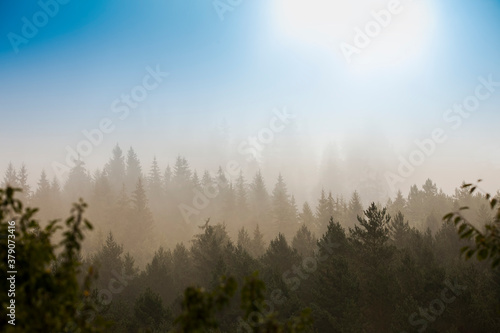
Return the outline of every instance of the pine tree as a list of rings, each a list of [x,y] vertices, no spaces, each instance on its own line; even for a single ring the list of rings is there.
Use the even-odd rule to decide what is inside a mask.
[[[201,189],[201,184],[200,180],[196,171],[193,172],[192,181],[193,187],[197,189]]]
[[[93,266],[98,268],[99,274],[99,280],[97,280],[103,284],[98,287],[102,288],[106,288],[109,281],[114,277],[113,273],[116,274],[121,274],[123,267],[123,260],[122,258],[123,246],[118,244],[115,240],[112,232],[109,232],[105,242],[100,249],[96,255],[92,256]]]
[[[2,185],[2,187],[6,187],[8,186],[12,187],[17,188],[19,187],[17,174],[14,167],[12,163],[9,163],[8,167],[6,171]]]
[[[316,218],[318,222],[318,230],[319,234],[322,234],[326,229],[328,222],[332,217],[329,201],[326,196],[324,189],[323,191],[322,189],[321,194],[316,210]]]
[[[84,162],[79,160],[75,162],[75,166],[70,170],[68,178],[64,186],[64,191],[66,198],[72,201],[76,201],[80,198],[88,197],[89,192],[90,194],[91,181],[90,177],[87,171],[84,166]]]
[[[136,325],[131,327],[135,332],[164,332],[169,331],[170,326],[169,324],[172,320],[172,315],[169,309],[165,308],[161,295],[154,292],[151,288],[147,288],[136,300],[134,306],[134,312],[133,312]]]
[[[96,170],[94,175],[93,188],[93,194],[91,197],[91,204],[92,210],[95,215],[90,217],[93,219],[97,219],[103,216],[109,215],[111,210],[114,199],[113,192],[106,173]]]
[[[426,217],[424,214],[427,210],[424,204],[424,198],[423,191],[420,191],[416,185],[412,185],[409,192],[407,202],[407,213],[410,221],[416,225],[423,225],[425,221]]]
[[[354,229],[350,229],[352,239],[357,243],[364,247],[373,254],[381,247],[385,245],[389,238],[389,228],[391,217],[386,212],[386,208],[379,210],[373,202],[368,209],[364,213],[365,217],[358,217],[359,226],[355,224]]]
[[[271,216],[269,195],[266,188],[262,175],[259,170],[256,174],[250,187],[250,208],[252,212],[252,222],[256,224],[266,224],[270,222],[270,218]]]
[[[262,175],[260,171],[258,171],[255,176],[252,184],[251,187],[252,192],[253,200],[256,201],[260,198],[261,199],[268,199],[268,195],[267,191]]]
[[[180,156],[178,156],[175,164],[174,169],[173,183],[177,190],[181,190],[187,188],[191,183],[191,171],[188,163],[186,159]]]
[[[325,234],[318,240],[318,250],[317,259],[320,263],[311,278],[311,285],[307,291],[303,293],[302,298],[307,302],[312,303],[312,308],[315,314],[315,327],[318,332],[363,332],[365,324],[363,320],[361,294],[358,277],[355,273],[356,270],[352,263],[349,244],[343,227],[337,222],[330,219]]]
[[[144,283],[152,288],[157,292],[165,299],[172,299],[175,295],[171,287],[173,284],[173,256],[170,250],[171,249],[165,250],[161,246],[155,253],[150,263],[146,265],[146,268],[144,274]]]
[[[17,181],[19,188],[21,188],[22,192],[20,195],[21,200],[25,202],[30,198],[31,194],[30,185],[29,187],[28,180],[28,172],[25,164],[23,163],[18,173],[17,174]]]
[[[369,331],[384,332],[389,330],[391,319],[391,315],[395,308],[397,302],[396,291],[398,287],[397,281],[393,279],[395,273],[391,264],[392,259],[395,253],[395,248],[389,244],[391,217],[386,213],[386,208],[380,209],[373,202],[364,213],[365,218],[358,217],[358,223],[360,223],[350,230],[350,239],[355,248],[355,254],[357,268],[360,272],[361,280],[361,294],[364,299],[366,306],[364,314],[370,324]]]
[[[212,177],[208,171],[206,170],[205,170],[202,177],[201,184],[203,191],[207,193],[212,193],[217,190],[218,192],[218,189]]]
[[[340,221],[345,222],[347,210],[347,206],[342,196],[337,195],[333,202],[334,212],[334,219],[340,222]]]
[[[215,182],[213,178],[207,170],[205,170],[201,179],[200,183],[200,187],[199,191],[210,200],[210,204],[209,204],[203,209],[203,213],[206,218],[213,216],[215,218],[219,218],[220,208],[221,202],[219,196],[219,189]],[[191,192],[191,198],[188,199],[192,201],[193,192]]]
[[[125,179],[125,184],[128,189],[133,189],[137,183],[138,179],[142,177],[142,168],[139,160],[135,152],[132,147],[130,147],[127,154],[126,166]]]
[[[437,187],[435,183],[433,183],[431,179],[427,179],[422,188],[423,188],[424,194],[429,197],[433,197],[437,195]]]
[[[247,222],[248,210],[247,186],[242,172],[240,170],[240,174],[236,181],[235,189],[236,203],[236,210],[240,216],[240,220],[243,225]]]
[[[132,196],[132,200],[134,215],[134,219],[133,223],[137,224],[137,229],[141,230],[141,234],[148,230],[152,226],[153,222],[152,214],[150,210],[148,205],[148,201],[141,178],[139,178],[135,189]]]
[[[237,245],[249,253],[251,253],[252,244],[252,240],[251,240],[247,231],[243,226],[238,232]]]
[[[281,275],[285,272],[292,269],[292,267],[300,261],[300,257],[298,254],[297,250],[293,249],[288,243],[285,236],[280,232],[270,243],[265,253],[262,258],[262,261],[264,265],[266,270],[272,272],[272,273]]]
[[[193,270],[192,259],[188,250],[182,243],[178,243],[175,248],[173,252],[172,260],[173,266],[173,270],[174,290],[180,291],[193,284]]]
[[[38,186],[35,193],[35,197],[42,198],[46,198],[50,196],[51,185],[44,170],[42,170],[41,174],[40,179],[38,182]]]
[[[293,231],[295,219],[294,213],[291,206],[288,192],[282,176],[279,175],[277,182],[273,191],[272,200],[272,208],[274,223],[274,230],[275,234],[278,231],[284,233],[285,235],[289,235],[293,234]]]
[[[130,233],[132,229],[134,229],[137,223],[135,220],[136,217],[131,206],[131,199],[129,198],[128,191],[124,183],[118,195],[115,197],[115,201],[112,207],[112,213],[108,217],[108,223],[111,227],[111,229],[115,231],[116,235],[119,239],[127,240],[126,244],[129,244],[128,241],[130,239],[134,240],[135,235]]]
[[[310,230],[314,233],[318,232],[317,223],[316,219],[308,202],[307,201],[303,203],[302,211],[299,215],[299,222],[304,225],[307,226],[309,230]]]
[[[265,251],[264,236],[261,232],[258,224],[257,224],[253,234],[253,238],[251,242],[251,246],[250,253],[254,258],[257,258],[263,255]]]
[[[228,187],[229,186],[229,182],[221,166],[219,166],[217,173],[216,181],[218,186],[222,191]]]
[[[302,258],[312,257],[316,248],[317,240],[310,231],[304,223],[302,225],[295,235],[292,242],[292,247],[298,251]]]
[[[118,196],[117,197],[116,206],[121,209],[119,210],[125,211],[128,215],[128,210],[130,207],[130,200],[126,186],[123,184]],[[138,183],[139,181],[141,178],[139,178]]]
[[[196,235],[191,248],[191,252],[195,267],[199,276],[209,277],[210,282],[216,282],[221,274],[219,273],[224,273],[224,252],[226,247],[231,244],[231,241],[224,225],[219,224],[214,226],[208,225],[204,228],[201,234]]]
[[[118,144],[114,148],[112,152],[112,156],[110,160],[105,167],[106,174],[108,175],[112,189],[116,192],[118,192],[122,185],[125,179],[125,159],[122,151]]]
[[[154,157],[150,170],[148,177],[148,196],[150,199],[151,204],[154,210],[158,210],[163,203],[164,199],[162,187],[162,183],[161,178],[160,169],[158,165],[156,157]]]
[[[219,166],[215,180],[216,185],[218,189],[218,195],[214,198],[215,206],[218,207],[217,214],[222,220],[227,222],[231,219],[234,208],[234,198],[233,191],[232,187],[227,178],[221,166]],[[233,230],[230,231],[233,232]]]
[[[169,165],[167,165],[167,167],[165,170],[163,177],[163,186],[165,193],[169,193],[171,191],[172,181],[172,173],[171,169]]]
[[[42,170],[39,181],[38,180],[37,188],[33,196],[33,206],[41,208],[40,214],[43,218],[43,219],[47,220],[52,217],[53,203],[53,198],[51,194],[51,186],[46,174],[44,170]]]
[[[408,241],[410,228],[408,221],[404,221],[404,215],[400,212],[398,212],[391,222],[390,226],[390,230],[391,238],[395,246],[400,249],[405,247]]]
[[[351,199],[348,206],[348,215],[347,219],[348,227],[353,227],[358,219],[358,217],[362,217],[363,215],[363,208],[362,206],[360,197],[357,191],[355,191],[352,195]]]
[[[392,203],[386,207],[388,207],[388,212],[392,215],[396,216],[397,213],[400,212],[404,214],[406,209],[406,201],[402,194],[402,193],[399,189],[396,196],[396,197]]]
[[[129,252],[127,252],[123,257],[123,271],[126,276],[131,278],[133,280],[137,277],[139,270],[135,265],[135,260]]]
[[[59,202],[58,201],[61,195],[61,188],[59,183],[56,177],[54,177],[51,183],[50,189],[51,191],[51,196],[53,197],[55,202]]]

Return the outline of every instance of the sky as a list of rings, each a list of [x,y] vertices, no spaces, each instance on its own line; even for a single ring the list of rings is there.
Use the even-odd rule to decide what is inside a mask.
[[[431,178],[449,193],[464,180],[471,181],[482,177],[491,190],[500,188],[500,144],[498,130],[500,99],[500,59],[500,1],[486,0],[388,0],[307,0],[242,1],[178,0],[62,0],[20,1],[5,0],[0,2],[0,175],[10,162],[19,167],[23,161],[35,174],[44,169],[52,176],[57,175],[54,163],[64,164],[70,146],[74,150],[86,137],[82,132],[98,128],[103,120],[110,119],[112,127],[83,159],[90,170],[99,167],[109,158],[112,147],[118,142],[125,151],[132,145],[143,160],[150,161],[156,155],[162,165],[171,164],[179,154],[186,156],[194,167],[213,169],[231,159],[235,159],[251,171],[261,167],[274,179],[280,171],[292,182],[291,190],[299,191],[304,188],[312,194],[333,184],[321,184],[322,170],[334,151],[350,170],[355,160],[367,167],[369,177],[382,179],[389,195]],[[250,137],[268,129],[277,112],[284,109],[295,117],[284,130],[273,133],[273,140],[259,151],[261,158],[249,162],[237,148]],[[477,89],[486,95],[466,116],[446,111],[476,94]],[[420,158],[416,141],[426,143],[436,129],[441,129],[441,141],[429,146],[422,163],[402,162]],[[139,101],[128,108],[121,98],[135,91]],[[412,164],[413,171],[407,176],[401,164]],[[145,91],[144,80],[154,88]],[[161,73],[156,82],[151,72]],[[489,87],[477,87],[489,81]]]

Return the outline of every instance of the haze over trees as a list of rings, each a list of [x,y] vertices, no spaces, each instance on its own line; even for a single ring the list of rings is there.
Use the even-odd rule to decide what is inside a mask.
[[[180,156],[169,166],[160,166],[154,156],[147,171],[131,147],[125,152],[116,145],[107,164],[90,172],[81,161],[74,166],[64,184],[48,179],[45,171],[38,175],[37,187],[30,188],[27,177],[34,177],[25,166],[8,165],[1,185],[23,189],[15,196],[30,207],[41,207],[39,212],[14,208],[11,189],[2,193],[2,229],[10,213],[23,218],[31,230],[19,231],[20,252],[44,240],[67,245],[61,254],[47,242],[39,252],[48,254],[39,263],[49,271],[40,275],[42,282],[32,280],[39,275],[20,276],[21,294],[37,287],[50,295],[31,307],[38,307],[68,296],[70,305],[46,326],[22,313],[30,300],[20,295],[19,311],[28,329],[53,328],[66,332],[82,331],[145,332],[276,332],[492,332],[500,330],[498,273],[488,262],[464,261],[460,254],[461,247],[474,245],[474,240],[461,239],[452,223],[443,222],[443,216],[464,206],[461,217],[478,230],[499,220],[493,211],[498,195],[487,196],[464,187],[456,189],[453,195],[444,194],[430,178],[420,186],[414,185],[407,194],[400,192],[386,202],[365,204],[357,190],[348,197],[336,194],[334,189],[324,188],[313,202],[297,203],[284,178],[278,173],[272,186],[267,186],[262,172],[230,178],[223,170],[193,170],[186,159]],[[85,215],[95,229],[72,241],[71,234],[60,234],[49,220],[67,215],[68,208],[81,197],[88,203]],[[67,226],[75,235],[79,235],[84,205],[76,205]],[[36,266],[35,259],[19,253],[27,268]],[[62,290],[51,290],[58,283],[71,283]],[[24,330],[19,326],[8,328],[14,332]],[[6,318],[1,318],[0,325],[6,329]]]

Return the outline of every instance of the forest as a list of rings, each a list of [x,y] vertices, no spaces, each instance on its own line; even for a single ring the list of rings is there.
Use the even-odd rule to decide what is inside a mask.
[[[132,147],[125,153],[117,144],[108,162],[101,169],[91,172],[78,160],[64,183],[49,179],[44,171],[38,177],[30,175],[26,166],[8,165],[2,183],[0,219],[5,233],[7,221],[15,216],[19,228],[16,232],[19,271],[25,270],[18,278],[18,326],[7,325],[8,317],[1,316],[1,331],[16,332],[360,332],[500,332],[500,274],[488,261],[465,260],[462,248],[474,242],[462,238],[464,230],[442,217],[468,206],[461,216],[480,231],[495,220],[493,196],[458,186],[453,194],[445,194],[430,178],[423,185],[413,185],[408,193],[399,193],[385,202],[364,203],[357,191],[347,198],[326,187],[318,194],[316,201],[298,204],[281,175],[276,175],[274,186],[269,189],[261,171],[248,177],[242,173],[235,179],[229,179],[222,169],[200,172],[192,169],[186,159],[179,155],[172,166],[161,167],[154,158],[149,170],[145,170]],[[28,176],[38,178],[36,187],[29,186]],[[64,224],[52,221],[69,215]],[[6,243],[2,242],[2,251],[7,251]]]

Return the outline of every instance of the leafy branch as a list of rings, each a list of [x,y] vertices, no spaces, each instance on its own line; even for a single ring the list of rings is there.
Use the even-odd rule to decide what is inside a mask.
[[[487,260],[491,260],[493,269],[500,264],[500,207],[498,199],[487,193],[479,187],[480,180],[475,184],[470,183],[462,185],[462,189],[467,189],[471,195],[477,192],[481,192],[489,203],[490,209],[495,212],[492,223],[487,223],[484,227],[484,231],[480,230],[471,223],[464,217],[463,212],[469,209],[469,207],[460,207],[458,211],[449,213],[443,217],[443,220],[449,223],[453,223],[458,229],[458,233],[461,239],[473,240],[474,245],[470,246],[465,246],[461,249],[461,253],[468,259],[475,255],[479,261]]]

